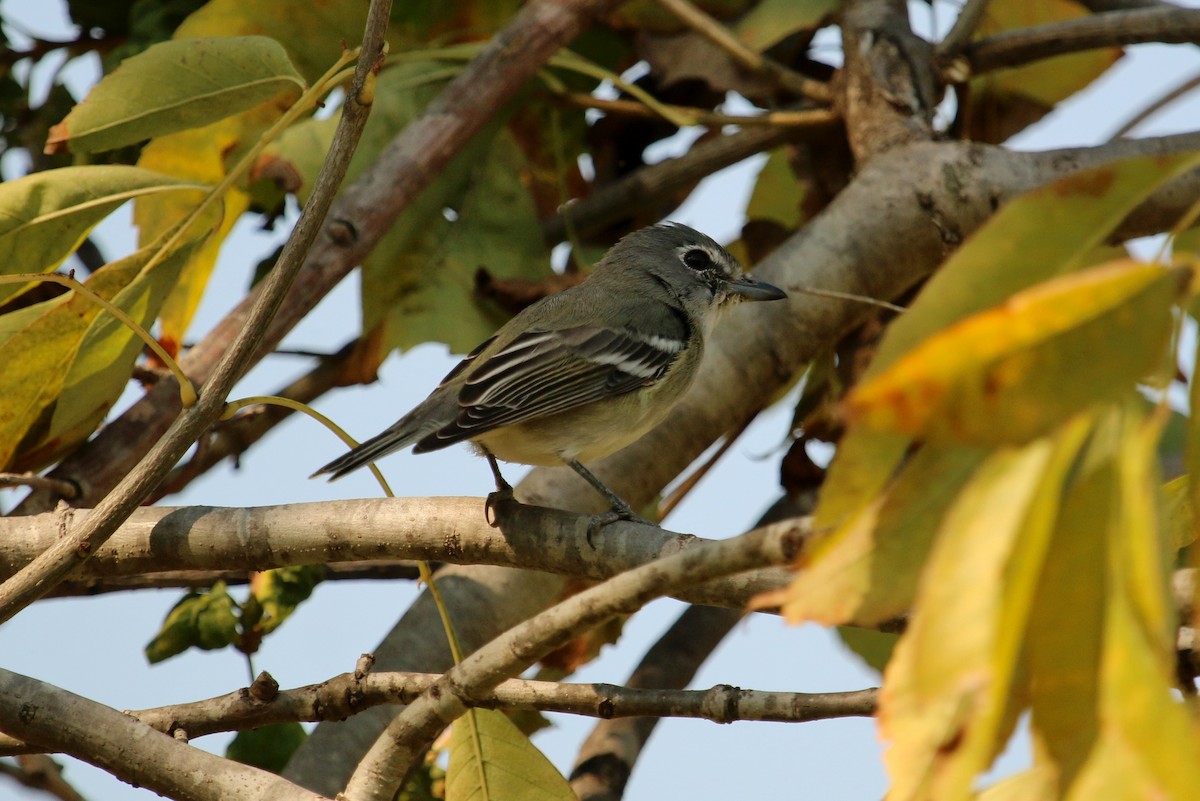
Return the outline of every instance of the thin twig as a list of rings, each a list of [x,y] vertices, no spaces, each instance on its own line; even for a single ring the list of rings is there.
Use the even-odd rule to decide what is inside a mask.
[[[833,111],[822,109],[812,109],[788,111],[770,111],[755,115],[729,115],[697,108],[667,105],[668,108],[684,116],[693,118],[697,124],[712,127],[729,125],[746,126],[770,126],[806,128],[816,126],[823,127],[837,121],[838,115]],[[631,100],[598,98],[592,95],[580,93],[568,93],[560,96],[562,100],[575,107],[593,109],[616,114],[654,119],[661,119],[659,113],[640,102]]]
[[[555,712],[589,717],[622,718],[644,716],[704,719],[719,723],[738,721],[805,722],[844,717],[873,715],[877,692],[873,689],[824,693],[781,692],[745,690],[721,684],[706,690],[684,690],[673,687],[626,687],[603,683],[579,684],[509,678],[470,703],[481,708]],[[215,733],[243,731],[270,724],[341,720],[382,704],[408,704],[432,687],[440,673],[383,672],[360,675],[350,671],[320,683],[278,692],[266,699],[244,689],[205,700],[126,712],[156,730],[174,736],[182,733],[190,740]],[[0,756],[37,752],[37,748],[16,738],[0,735]]]
[[[165,797],[195,801],[225,801],[232,798],[272,799],[276,801],[317,801],[317,795],[268,772],[212,754],[165,735],[112,708],[38,680],[0,669],[0,730],[40,746],[39,750],[62,752],[101,766],[129,784],[145,787]]]
[[[156,502],[167,495],[178,492],[215,465],[228,458],[236,459],[276,426],[289,418],[294,412],[281,404],[260,407],[258,413],[244,413],[216,424],[200,443],[194,455],[186,462],[173,469],[151,497]],[[361,340],[353,340],[333,354],[323,355],[313,369],[274,394],[283,398],[309,404],[331,389],[348,384],[345,376],[361,344]]]
[[[0,623],[10,618],[21,609],[50,590],[76,566],[87,560],[154,489],[202,432],[219,417],[231,387],[249,368],[251,355],[291,285],[324,222],[326,214],[341,183],[369,113],[372,96],[363,89],[375,79],[375,67],[382,53],[391,0],[373,0],[358,62],[335,137],[311,195],[275,267],[268,276],[246,322],[216,366],[211,381],[206,384],[197,404],[183,413],[136,467],[109,492],[78,530],[61,539],[0,586]]]
[[[685,610],[665,634],[649,649],[625,683],[628,687],[682,689],[688,685],[701,665],[744,615],[743,610],[721,609],[711,606],[694,605]],[[571,786],[580,801],[598,801],[622,797],[625,782],[658,722],[655,717],[610,719],[598,721],[582,745],[570,777]],[[756,524],[760,526],[811,513],[811,509],[800,510],[785,497],[766,511]]]
[[[45,489],[57,493],[62,497],[69,500],[75,497],[78,493],[77,487],[70,482],[42,476],[31,473],[18,473],[0,472],[0,487],[13,486],[25,486],[37,489]]]
[[[632,688],[667,688],[680,691],[690,683],[703,662],[743,617],[740,611],[704,606],[689,606],[663,635],[648,650],[625,684]],[[633,718],[608,718],[598,721],[582,745],[569,778],[572,789],[580,801],[623,797],[626,781],[661,717],[644,716]]]
[[[1194,89],[1200,86],[1200,74],[1197,74],[1178,85],[1147,105],[1132,117],[1112,134],[1109,141],[1119,139],[1127,135],[1136,127],[1148,118],[1163,108]]]
[[[935,53],[937,58],[944,61],[957,57],[970,41],[983,18],[989,0],[967,0],[956,19],[954,24],[943,40],[937,45]]]
[[[66,579],[44,597],[78,597],[150,589],[207,589],[219,580],[229,586],[247,585],[259,571],[241,570],[179,570],[113,577],[95,577],[87,579]],[[420,576],[413,560],[364,560],[355,562],[322,564],[324,574],[320,581],[403,580],[415,580]]]
[[[828,85],[805,77],[770,58],[748,48],[725,26],[688,0],[658,0],[660,4],[682,22],[729,55],[735,62],[747,70],[764,78],[797,97],[804,97],[824,105],[830,105],[834,98]]]
[[[1165,4],[1156,7],[1104,13],[1000,33],[971,43],[962,52],[969,65],[971,74],[978,74],[1081,51],[1145,43],[1179,44],[1200,42],[1200,9],[1190,9]]]
[[[807,132],[805,128],[748,128],[739,132],[701,141],[682,156],[644,166],[597,190],[587,197],[563,207],[558,216],[548,219],[542,226],[543,237],[547,242],[556,243],[564,239],[568,219],[583,238],[618,221],[634,216],[641,210],[662,202],[663,198],[721,169],[756,154],[803,138]],[[823,131],[839,123],[837,118],[830,115]]]

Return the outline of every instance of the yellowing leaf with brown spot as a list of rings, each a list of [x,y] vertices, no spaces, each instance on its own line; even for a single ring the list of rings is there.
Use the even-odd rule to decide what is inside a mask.
[[[1161,156],[1134,157],[1074,174],[1009,201],[930,278],[907,312],[891,322],[864,381],[879,375],[923,341],[957,322],[1001,303],[1014,294],[1049,279],[1081,269],[1122,219],[1159,185],[1198,163],[1194,152]],[[839,526],[866,507],[889,482],[911,444],[908,435],[859,425],[850,427],[833,462],[816,511],[817,524],[822,530]]]
[[[1181,273],[1127,259],[1049,281],[1018,294],[1000,306],[968,318],[929,338],[883,372],[860,384],[845,401],[849,418],[868,427],[932,439],[991,445],[1025,442],[1048,431],[1074,413],[1128,393],[1139,379],[1161,367],[1173,324],[1171,309],[1181,289]]]

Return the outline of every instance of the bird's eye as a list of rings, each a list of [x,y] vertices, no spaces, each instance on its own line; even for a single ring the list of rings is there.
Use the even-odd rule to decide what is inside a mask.
[[[692,249],[683,254],[682,259],[686,266],[695,271],[701,271],[712,267],[712,261],[707,252],[701,249]]]

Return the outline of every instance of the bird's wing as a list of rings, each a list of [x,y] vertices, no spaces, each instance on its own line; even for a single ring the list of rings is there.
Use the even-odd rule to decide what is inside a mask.
[[[470,438],[499,427],[539,418],[658,382],[688,345],[687,337],[648,335],[631,329],[584,326],[551,331],[533,331],[522,334],[472,368],[458,396],[460,411],[454,422],[425,437],[414,447],[415,452],[430,450]],[[455,378],[463,371],[457,368],[447,379]]]

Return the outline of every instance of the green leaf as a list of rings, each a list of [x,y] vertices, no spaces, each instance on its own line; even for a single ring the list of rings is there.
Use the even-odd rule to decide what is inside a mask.
[[[500,130],[490,140],[482,133],[422,196],[380,242],[363,266],[363,310],[365,331],[381,324],[381,357],[394,348],[408,348],[427,341],[445,342],[454,352],[466,352],[491,335],[509,315],[475,294],[476,274],[481,268],[497,279],[524,278],[534,280],[552,276],[548,252],[542,242],[536,212],[521,177],[526,162],[508,130]],[[457,220],[447,219],[442,210],[448,206],[457,210]]]
[[[799,181],[789,161],[790,148],[782,147],[771,151],[756,179],[746,211],[747,220],[772,221],[788,231],[796,230],[808,215],[803,207],[810,188],[808,182]]]
[[[1137,381],[1161,369],[1173,328],[1172,307],[1182,288],[1179,273],[1132,261],[1122,261],[1057,278],[1013,296],[1007,303],[958,323],[931,338],[855,388],[845,402],[848,417],[868,427],[934,439],[975,444],[1021,443],[1042,435],[1079,410],[1133,393]]]
[[[286,723],[270,724],[254,729],[239,732],[229,744],[226,750],[227,758],[277,774],[281,773],[294,753],[308,736],[299,722]]]
[[[433,759],[426,759],[412,774],[408,782],[396,796],[396,801],[444,801],[445,795],[445,772]]]
[[[253,107],[284,92],[297,96],[306,86],[280,43],[263,35],[214,38],[180,39],[157,44],[123,62],[114,72],[101,80],[63,122],[52,128],[46,151],[101,152],[182,130],[198,128]]]
[[[262,572],[256,575],[252,583],[252,596],[262,607],[262,620],[251,623],[243,619],[243,624],[256,625],[263,635],[278,628],[312,592],[325,574],[324,568],[320,566],[292,566]]]
[[[450,758],[446,779],[446,801],[477,801],[519,799],[523,801],[574,801],[575,796],[568,783],[553,765],[503,713],[491,710],[472,709],[455,721],[452,731]]]
[[[837,626],[836,630],[843,644],[857,655],[870,667],[880,673],[884,671],[893,654],[899,635],[891,632],[885,632],[853,626]]]
[[[236,612],[237,605],[227,591],[224,582],[217,582],[210,591],[203,593],[189,593],[171,610],[159,632],[144,649],[150,663],[157,663],[193,647],[205,650],[214,650],[223,648],[237,641],[239,637]]]
[[[0,274],[50,272],[77,248],[93,227],[125,202],[138,197],[156,196],[169,192],[206,192],[207,186],[135,167],[119,165],[99,165],[65,168],[39,172],[17,180],[0,183]],[[23,290],[20,284],[0,284],[0,302]]]

